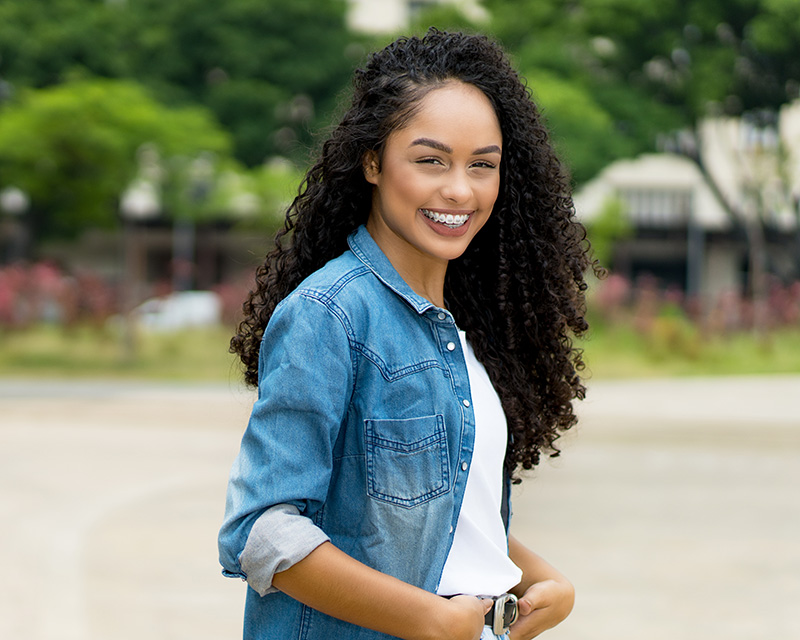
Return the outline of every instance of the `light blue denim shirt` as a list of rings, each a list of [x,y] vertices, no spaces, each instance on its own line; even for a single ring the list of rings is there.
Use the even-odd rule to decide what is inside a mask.
[[[466,366],[453,316],[417,294],[404,282],[363,226],[349,237],[349,250],[310,276],[277,307],[264,334],[260,353],[258,395],[230,478],[225,519],[218,539],[224,574],[249,581],[243,637],[261,640],[273,639],[365,640],[389,637],[328,617],[271,588],[271,575],[292,565],[325,540],[368,566],[429,591],[436,590],[452,542],[472,457],[474,421]]]

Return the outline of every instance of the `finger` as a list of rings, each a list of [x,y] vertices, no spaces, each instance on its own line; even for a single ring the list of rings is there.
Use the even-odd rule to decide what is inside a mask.
[[[534,604],[526,597],[524,597],[519,599],[517,603],[519,615],[524,616],[530,614],[534,609]]]
[[[518,601],[518,608],[520,615],[528,615],[538,608],[546,605],[546,602],[542,600],[544,595],[542,583],[538,583],[529,587],[524,594]]]
[[[477,602],[483,611],[484,616],[492,607],[494,603],[491,599],[482,598],[475,596],[459,595],[451,598],[452,601],[455,601],[467,603],[472,602]]]

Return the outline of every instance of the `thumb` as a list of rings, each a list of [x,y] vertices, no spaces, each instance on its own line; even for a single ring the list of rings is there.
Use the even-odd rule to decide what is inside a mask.
[[[525,616],[531,613],[534,609],[534,604],[529,600],[529,596],[527,594],[519,599],[517,603],[519,615],[521,616]]]
[[[494,606],[494,602],[492,599],[486,598],[481,598],[480,600],[483,605],[484,613],[484,615],[488,613],[492,608]]]

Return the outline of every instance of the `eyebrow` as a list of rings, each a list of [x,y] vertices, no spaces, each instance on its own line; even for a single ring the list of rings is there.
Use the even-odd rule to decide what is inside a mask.
[[[411,143],[408,147],[419,146],[426,146],[440,151],[444,153],[452,154],[453,150],[450,146],[435,140],[428,138],[418,138]],[[501,148],[497,145],[490,145],[475,150],[472,155],[482,155],[492,153],[501,154]]]

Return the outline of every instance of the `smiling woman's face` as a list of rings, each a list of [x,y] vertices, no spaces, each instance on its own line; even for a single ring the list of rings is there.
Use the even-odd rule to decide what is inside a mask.
[[[402,127],[388,137],[381,159],[370,153],[364,163],[366,180],[375,186],[367,226],[373,238],[394,265],[444,263],[460,256],[490,216],[499,191],[502,136],[497,116],[487,97],[473,85],[452,81],[428,93],[421,101],[413,117]]]

